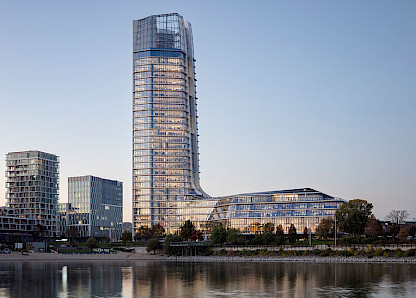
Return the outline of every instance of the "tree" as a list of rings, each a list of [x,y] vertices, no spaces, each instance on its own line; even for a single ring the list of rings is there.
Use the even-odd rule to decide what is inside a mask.
[[[409,213],[405,210],[391,210],[387,216],[385,218],[393,223],[400,225],[400,224],[404,224],[406,219],[409,217]]]
[[[153,251],[153,254],[155,254],[156,250],[161,249],[162,247],[162,245],[160,241],[156,238],[150,238],[146,243],[146,248],[147,252],[149,252]]]
[[[158,223],[156,224],[154,224],[151,229],[151,238],[155,238],[162,237],[165,235],[165,229]]]
[[[390,228],[389,232],[393,239],[395,239],[398,234],[399,234],[400,226],[397,224],[395,223],[394,222]]]
[[[307,227],[305,225],[303,233],[303,237],[304,241],[307,241],[309,237],[309,232]]]
[[[274,232],[274,224],[272,223],[266,223],[264,226],[263,239],[263,243],[266,245],[268,245],[273,242],[275,237]]]
[[[371,215],[367,222],[366,226],[364,230],[364,234],[369,237],[375,237],[382,236],[383,234],[383,229],[381,224],[379,220],[376,219],[374,215]]]
[[[165,254],[170,255],[175,254],[175,252],[178,253],[178,249],[173,247],[171,247],[171,243],[174,242],[178,242],[182,241],[182,238],[178,235],[167,235],[165,238],[163,248]]]
[[[203,235],[201,231],[196,229],[192,231],[192,234],[190,238],[191,241],[199,241],[203,240]]]
[[[357,236],[363,234],[365,227],[370,216],[373,205],[364,200],[359,199],[355,199],[348,202],[344,202],[341,206],[336,212],[336,219],[338,223],[339,230],[346,233],[352,234]]]
[[[86,242],[88,248],[89,247],[91,250],[91,252],[93,248],[96,247],[97,243],[96,239],[94,237],[90,237]]]
[[[148,240],[150,237],[151,239],[152,233],[148,226],[140,226],[137,231],[135,235],[135,239],[138,240]]]
[[[402,225],[400,229],[399,234],[398,236],[401,243],[405,243],[407,241],[408,235],[408,234],[404,225]]]
[[[322,218],[317,228],[316,232],[318,237],[319,237],[326,240],[330,234],[332,234],[334,231],[334,219],[330,217],[326,217],[328,218]]]
[[[184,223],[180,228],[180,234],[183,239],[188,240],[192,235],[192,233],[195,229],[195,227],[193,223],[189,220],[188,220],[184,222]]]
[[[409,228],[409,236],[410,236],[414,237],[416,233],[416,227],[413,225],[412,224]]]
[[[245,239],[243,235],[241,234],[239,230],[234,228],[231,228],[227,230],[226,241],[235,245],[238,245],[245,244]]]
[[[288,236],[287,236],[290,243],[292,244],[296,242],[297,236],[297,232],[295,227],[292,223],[289,229]]]
[[[79,233],[76,227],[74,226],[70,226],[66,231],[66,233],[67,237],[73,240],[74,239],[79,237]]]
[[[131,242],[132,240],[132,235],[130,231],[126,230],[124,230],[121,237],[122,242],[125,244],[128,242]]]
[[[276,237],[276,243],[279,245],[281,245],[285,243],[285,238],[284,231],[282,225],[278,225],[276,228],[276,233],[275,231]]]
[[[221,245],[226,241],[227,235],[227,230],[221,225],[218,226],[213,228],[211,234],[211,243],[214,245]]]

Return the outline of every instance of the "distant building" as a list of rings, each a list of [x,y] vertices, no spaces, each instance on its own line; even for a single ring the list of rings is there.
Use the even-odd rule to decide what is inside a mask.
[[[122,229],[124,231],[132,231],[132,223],[128,222],[123,222]]]
[[[79,237],[109,237],[112,239],[120,239],[122,231],[122,205],[123,197],[122,182],[100,178],[88,175],[89,176],[71,177],[68,178],[68,200],[69,204],[61,207],[61,214],[63,215],[65,207],[65,219],[61,215],[61,220],[65,222],[66,228],[75,227]]]
[[[34,224],[34,220],[20,217],[14,214],[14,209],[6,207],[0,207],[0,241],[10,242],[14,240],[21,241],[31,239]]]
[[[28,231],[28,224],[33,230],[38,229],[42,231],[42,236],[53,237],[57,236],[57,225],[59,178],[59,160],[58,156],[52,154],[39,151],[23,151],[21,152],[11,152],[6,155],[6,198],[8,207],[13,210],[11,212],[15,217],[29,219],[26,224],[23,220],[20,224],[22,231]]]

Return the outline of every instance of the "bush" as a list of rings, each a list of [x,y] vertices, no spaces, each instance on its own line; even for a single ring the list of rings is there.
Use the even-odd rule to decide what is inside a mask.
[[[314,256],[315,254],[316,256],[321,254],[321,250],[317,249],[314,249],[313,252]]]
[[[320,256],[327,257],[325,256],[329,256],[333,253],[332,249],[328,248],[329,249],[323,250],[320,254]]]
[[[414,249],[410,249],[406,251],[405,250],[404,255],[406,257],[411,257],[416,255],[416,250]]]
[[[342,256],[349,257],[355,255],[350,251],[352,250],[342,250],[341,253]]]
[[[400,249],[396,249],[395,252],[396,257],[400,258],[403,257],[403,251]]]
[[[375,256],[383,256],[383,252],[382,248],[379,248],[374,252]]]

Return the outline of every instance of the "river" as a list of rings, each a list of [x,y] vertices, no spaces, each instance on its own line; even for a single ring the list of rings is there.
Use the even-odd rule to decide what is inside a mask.
[[[415,297],[416,289],[416,265],[404,264],[379,264],[375,263],[361,264],[340,263],[336,264],[318,263],[195,263],[182,263],[159,261],[88,261],[78,262],[74,261],[60,262],[0,262],[0,297],[199,297],[367,297]]]

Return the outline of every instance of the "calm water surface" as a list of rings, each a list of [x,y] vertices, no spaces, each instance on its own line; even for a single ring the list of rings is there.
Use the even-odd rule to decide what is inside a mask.
[[[416,297],[416,266],[405,264],[362,264],[264,263],[178,263],[147,261],[124,262],[110,261],[109,262],[35,262],[31,263],[19,262],[10,263],[4,262],[0,263],[0,297],[225,297],[394,297]]]

